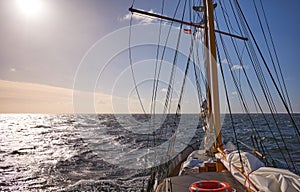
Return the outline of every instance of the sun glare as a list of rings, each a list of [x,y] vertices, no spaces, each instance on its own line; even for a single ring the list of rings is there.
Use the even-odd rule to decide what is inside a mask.
[[[44,8],[43,4],[41,0],[16,0],[16,2],[20,12],[23,16],[30,17],[37,17],[41,15],[44,9]]]

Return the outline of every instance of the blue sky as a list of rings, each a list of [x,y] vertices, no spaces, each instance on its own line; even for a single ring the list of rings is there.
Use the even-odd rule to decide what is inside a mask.
[[[0,82],[0,89],[1,93],[0,102],[2,108],[0,112],[16,112],[57,113],[72,112],[72,90],[79,65],[89,49],[98,41],[112,32],[129,25],[129,20],[125,18],[133,1],[125,0],[50,0],[0,0]],[[263,0],[281,64],[293,105],[294,111],[300,112],[300,91],[299,87],[300,77],[300,67],[298,58],[300,47],[300,28],[298,24],[300,16],[299,8],[300,4],[299,0],[290,0],[284,3],[278,0]],[[160,1],[136,0],[135,7],[160,13]],[[110,88],[110,84],[97,84],[100,103],[110,98],[110,93],[104,90]],[[165,14],[169,16],[175,5],[170,3],[172,1],[166,1]],[[240,2],[246,15],[250,16],[255,14],[246,8],[249,1]],[[106,104],[97,112],[110,112],[110,104]],[[111,42],[112,46],[119,42]],[[106,78],[116,74],[108,74]],[[25,6],[20,1],[27,2]],[[111,61],[117,63],[118,59]]]

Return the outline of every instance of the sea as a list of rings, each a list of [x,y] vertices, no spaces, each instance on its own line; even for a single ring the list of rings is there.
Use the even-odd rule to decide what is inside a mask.
[[[39,114],[0,114],[0,191],[125,191],[145,191],[151,172],[151,166],[157,166],[145,161],[144,155],[151,149],[168,142],[168,137],[172,138],[172,134],[178,130],[175,122],[174,127],[168,123],[164,133],[160,128],[161,120],[153,124],[153,119],[144,115],[82,114],[61,114],[57,115]],[[287,114],[280,114],[276,116],[277,121],[273,121],[274,117],[269,114],[265,116],[258,114],[249,116],[242,114],[232,114],[235,120],[232,126],[230,115],[225,115],[222,125],[223,142],[234,141],[234,133],[232,127],[234,125],[238,139],[249,146],[253,140],[251,136],[253,132],[252,125],[256,125],[259,138],[265,145],[276,161],[278,166],[284,167],[285,161],[283,157],[291,156],[297,169],[300,170],[300,146],[298,137]],[[192,129],[193,137],[185,137],[181,143],[190,144],[203,137],[202,123],[197,114],[187,114],[180,126]],[[293,114],[295,122],[300,128],[300,114]],[[157,127],[156,132],[146,132],[152,124]],[[154,134],[166,135],[161,139],[155,139]],[[291,153],[285,152],[287,147]],[[284,138],[285,144],[280,141]],[[187,132],[181,135],[187,136]],[[276,142],[281,146],[277,147]]]

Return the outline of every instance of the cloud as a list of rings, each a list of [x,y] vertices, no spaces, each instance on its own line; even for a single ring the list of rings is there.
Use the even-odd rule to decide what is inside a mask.
[[[68,89],[37,84],[17,82],[0,80],[0,93],[1,91],[0,100],[0,106],[1,104],[0,112],[3,113],[72,113],[72,90]]]
[[[221,62],[221,64],[228,64],[228,63],[227,59],[223,59]]]
[[[0,80],[0,113],[39,113],[56,114],[79,113],[142,113],[138,99],[134,98],[128,98],[113,96],[109,94],[97,93],[69,89],[51,86],[47,85],[19,82]],[[73,99],[74,93],[77,99],[75,104]],[[150,101],[146,100],[146,101],[143,100],[144,105],[148,104]],[[95,100],[90,101],[92,95]]]
[[[58,114],[67,113],[73,113],[73,90],[69,89],[51,86],[38,84],[19,82],[8,81],[0,80],[0,107],[0,113],[60,113]],[[103,94],[97,93],[95,95],[95,103],[97,103],[97,112],[108,113],[112,111],[111,106],[111,96]],[[85,95],[92,94],[85,92],[81,91],[80,94]],[[75,111],[78,113],[85,112],[83,111]]]
[[[120,21],[124,21],[132,19],[131,18],[136,21],[140,24],[148,24],[153,23],[157,21],[158,21],[158,19],[153,17],[148,16],[135,13],[134,14],[130,13],[127,14],[120,19]],[[149,13],[153,13],[158,14],[156,13],[151,9],[149,12]]]
[[[239,65],[233,65],[231,68],[231,70],[240,70],[244,68],[243,66]]]
[[[167,88],[163,88],[162,87],[161,92],[167,92]]]

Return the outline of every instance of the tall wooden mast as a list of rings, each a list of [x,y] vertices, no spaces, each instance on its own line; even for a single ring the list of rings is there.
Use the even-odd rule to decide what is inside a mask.
[[[216,59],[216,41],[215,37],[214,20],[214,6],[212,0],[206,0],[206,13],[208,18],[207,23],[208,26],[209,46],[207,47],[210,54],[209,55],[209,65],[210,73],[208,78],[210,78],[209,80],[210,84],[209,85],[211,99],[210,97],[211,102],[209,112],[209,120],[212,121],[213,127],[209,127],[211,130],[212,128],[216,135],[216,139],[214,147],[215,149],[223,147],[222,146],[222,136],[221,132],[220,113],[219,93],[218,84],[218,75]]]
[[[129,9],[132,13],[136,13],[149,16],[154,17],[160,18],[166,20],[180,23],[198,28],[204,29],[204,43],[207,48],[205,55],[205,61],[207,68],[207,85],[208,93],[207,97],[208,101],[208,111],[209,129],[210,133],[214,133],[216,136],[216,140],[214,144],[214,150],[222,149],[222,136],[221,132],[220,111],[219,95],[218,82],[218,73],[216,59],[216,42],[215,33],[219,33],[223,35],[227,35],[233,37],[244,40],[248,40],[248,38],[239,36],[237,35],[214,29],[214,11],[215,5],[213,4],[213,0],[202,0],[203,2],[204,14],[204,18],[205,26],[198,24],[184,21],[173,18],[166,17],[166,16],[148,12],[141,10],[135,9],[131,7]]]

